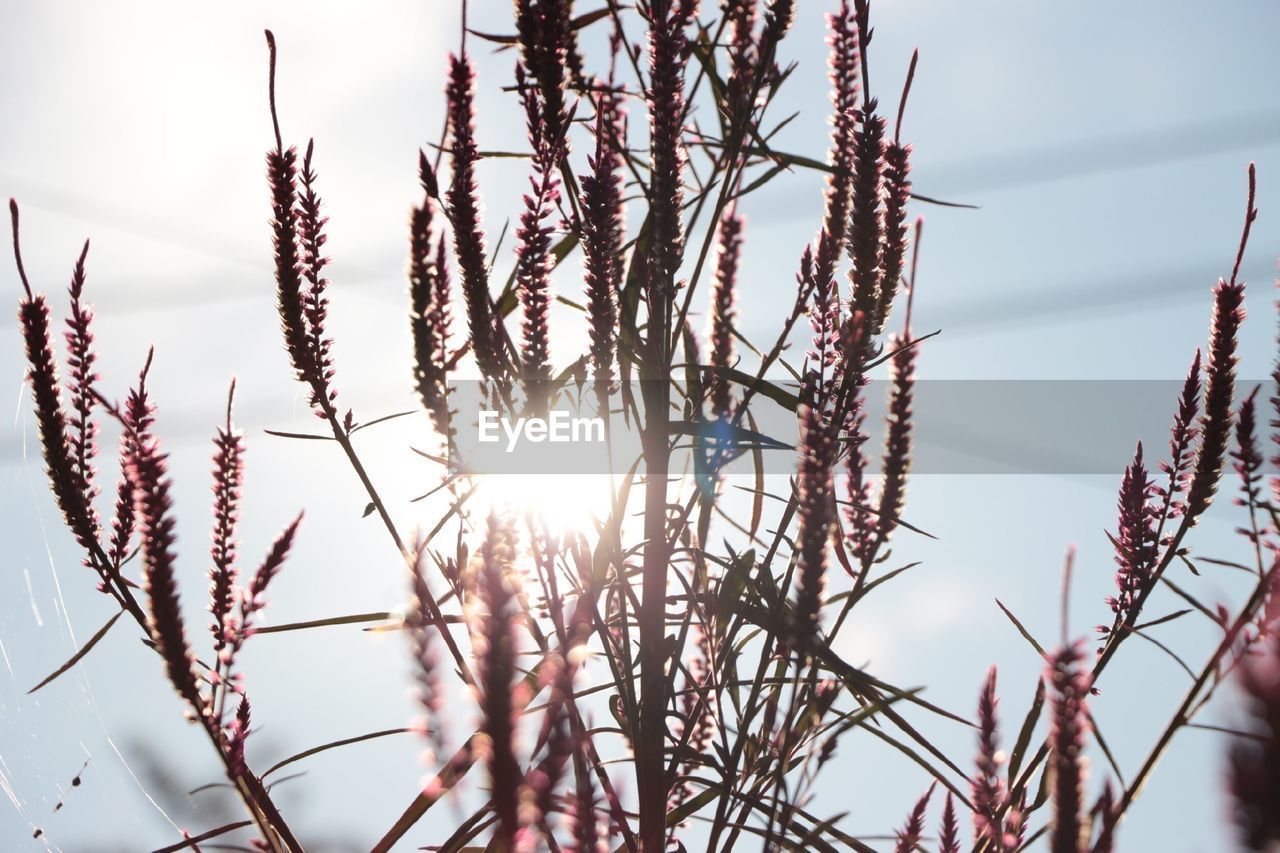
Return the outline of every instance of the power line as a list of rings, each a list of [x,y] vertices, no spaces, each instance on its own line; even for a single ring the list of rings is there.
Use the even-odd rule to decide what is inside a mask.
[[[1015,189],[1056,181],[1081,178],[1172,163],[1231,152],[1256,149],[1280,143],[1280,115],[1272,110],[1178,123],[1159,128],[1108,134],[1079,142],[1048,146],[944,164],[938,167],[942,173],[957,175],[955,182],[945,182],[942,188],[949,194],[961,196]]]
[[[1227,261],[1220,259],[1215,262],[1196,262],[1158,270],[1098,277],[1083,273],[1050,286],[1028,291],[1024,289],[1002,289],[998,295],[986,294],[982,300],[929,305],[919,309],[921,314],[945,319],[946,338],[980,333],[994,328],[1033,323],[1079,322],[1101,315],[1115,314],[1117,308],[1135,311],[1150,308],[1153,304],[1166,305],[1171,301],[1202,297],[1208,307],[1212,284],[1226,271]],[[1245,263],[1241,278],[1246,281],[1267,281],[1273,269],[1261,262]]]
[[[1159,165],[1280,142],[1280,116],[1272,112],[1257,112],[1108,135],[1077,143],[1049,146],[940,165],[940,175],[958,175],[955,184],[942,183],[947,195],[964,196],[1025,187],[1041,183]],[[253,256],[207,232],[177,225],[174,221],[115,204],[76,195],[66,190],[0,172],[3,181],[27,186],[24,204],[188,251],[236,266],[269,280],[271,273],[265,241],[262,254]],[[167,302],[177,305],[206,307],[226,302],[264,298],[272,292],[267,288],[227,288],[226,276],[219,276],[218,286],[186,290],[181,298],[166,299],[172,289],[138,296],[131,304],[113,306],[119,314],[152,309]],[[399,274],[384,276],[366,268],[355,269],[343,262],[350,277],[341,286],[348,289],[399,280]],[[809,214],[772,207],[760,221],[789,221]]]

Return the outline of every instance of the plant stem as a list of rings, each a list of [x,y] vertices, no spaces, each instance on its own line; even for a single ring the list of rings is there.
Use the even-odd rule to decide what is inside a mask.
[[[323,415],[328,422],[335,438],[363,486],[371,502],[410,571],[414,570],[416,558],[411,549],[407,548],[378,492],[356,452],[350,437],[325,394],[318,394]],[[465,683],[473,685],[474,679],[462,653],[446,624],[437,602],[432,595],[425,602],[430,616],[454,660]]]
[[[1217,670],[1220,663],[1264,602],[1271,578],[1271,573],[1278,570],[1274,567],[1258,581],[1250,598],[1185,695],[1182,702],[1157,740],[1140,769],[1126,790],[1117,808],[1117,817],[1122,816],[1130,805],[1137,799],[1147,779],[1167,749],[1177,731],[1188,723],[1194,714],[1193,707],[1202,690]]]
[[[667,486],[670,457],[668,426],[669,385],[665,376],[658,375],[644,381],[645,423],[643,439],[645,463],[644,553],[643,557],[641,606],[637,615],[641,677],[639,742],[636,746],[636,766],[639,800],[639,838],[642,852],[656,853],[664,848],[667,783],[663,760],[666,728],[667,682],[665,675],[664,624],[668,554],[666,527]],[[665,340],[664,333],[655,328],[651,333],[657,351]]]

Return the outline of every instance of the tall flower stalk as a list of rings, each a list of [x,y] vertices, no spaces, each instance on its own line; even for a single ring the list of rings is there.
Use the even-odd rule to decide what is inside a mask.
[[[149,627],[152,640],[164,660],[169,679],[175,690],[189,705],[197,720],[206,722],[207,702],[198,685],[194,656],[187,641],[176,579],[176,522],[173,516],[167,467],[167,455],[161,450],[158,438],[148,430],[136,436],[137,451],[128,474],[133,484],[141,545],[143,587],[149,603]]]
[[[653,0],[648,6],[648,85],[645,97],[649,115],[650,179],[648,190],[650,232],[645,291],[648,310],[648,333],[644,347],[645,373],[641,376],[645,417],[643,433],[645,476],[644,547],[639,614],[641,684],[636,768],[639,800],[639,843],[647,850],[659,850],[666,841],[665,815],[669,782],[663,766],[663,748],[666,738],[666,710],[671,689],[663,671],[666,661],[664,620],[669,554],[666,525],[667,481],[670,465],[668,438],[672,321],[672,305],[676,288],[676,276],[684,253],[683,202],[686,153],[682,137],[685,112],[684,83],[686,30],[697,8],[694,0]]]
[[[1231,429],[1237,356],[1237,334],[1244,317],[1244,283],[1237,279],[1252,225],[1258,214],[1254,204],[1256,193],[1256,169],[1251,163],[1249,169],[1249,189],[1244,228],[1232,273],[1228,280],[1220,280],[1214,291],[1214,304],[1206,366],[1204,408],[1200,428],[1200,439],[1188,489],[1186,517],[1191,524],[1209,507],[1217,490],[1225,464],[1225,457]]]
[[[516,672],[516,630],[512,567],[517,545],[514,530],[508,520],[492,514],[487,523],[487,533],[473,568],[473,594],[481,607],[472,627],[477,661],[479,699],[483,715],[482,732],[497,824],[492,842],[499,851],[512,851],[523,825],[518,812],[522,774],[515,753],[515,724],[520,705],[514,684]]]
[[[876,551],[883,547],[899,524],[906,501],[907,478],[911,467],[914,414],[915,372],[918,348],[911,331],[911,318],[916,286],[916,271],[913,269],[902,334],[890,337],[890,387],[886,421],[886,431],[882,467],[883,474],[876,523]],[[922,233],[922,221],[918,219],[915,228],[917,247]]]
[[[829,544],[834,521],[834,500],[833,469],[837,448],[830,424],[826,422],[812,399],[800,406],[801,440],[797,477],[799,516],[799,530],[797,544],[797,598],[794,610],[793,642],[798,649],[805,649],[819,633]]]
[[[835,240],[834,257],[840,257],[848,227],[850,195],[854,172],[859,84],[859,69],[860,57],[858,33],[849,0],[841,0],[838,10],[827,15],[830,51],[828,63],[828,74],[831,85],[830,97],[833,104],[828,162],[833,170],[827,187],[823,231]]]
[[[847,238],[852,261],[850,274],[852,311],[866,317],[864,334],[868,337],[874,335],[880,297],[883,251],[882,235],[884,224],[884,144],[885,120],[877,112],[877,100],[869,99],[859,112],[854,154],[855,170],[851,203],[851,216]]]
[[[244,473],[243,452],[243,434],[232,424],[232,406],[235,386],[234,381],[228,395],[226,422],[218,430],[214,441],[215,447],[213,479],[213,510],[214,522],[210,554],[212,562],[210,573],[210,609],[213,619],[210,628],[213,635],[215,654],[220,654],[234,634],[234,626],[230,623],[238,575],[237,555],[238,551],[237,526]]]
[[[540,122],[551,139],[564,139],[567,131],[566,125],[569,120],[566,99],[566,88],[572,75],[568,62],[571,51],[571,0],[515,0],[515,19],[521,51],[521,62],[526,74],[535,81],[540,97]]]
[[[720,224],[719,250],[713,289],[709,336],[711,345],[710,362],[713,367],[727,369],[734,365],[734,326],[736,315],[736,290],[745,218],[730,206],[722,216]],[[712,377],[710,396],[712,413],[715,417],[727,420],[732,413],[732,389],[727,375],[722,371]]]
[[[89,471],[93,435],[97,428],[91,424],[92,366],[89,310],[81,303],[84,278],[84,252],[77,263],[72,286],[73,311],[72,328],[73,379],[73,399],[76,405],[76,425],[69,428],[70,417],[64,407],[53,343],[51,313],[44,293],[33,291],[21,255],[18,204],[11,198],[10,207],[14,257],[24,293],[19,305],[19,321],[24,343],[27,366],[27,381],[31,390],[41,450],[50,487],[64,521],[84,553],[86,563],[99,577],[98,589],[110,594],[141,623],[147,618],[120,572],[121,558],[113,558],[105,552],[99,540],[100,526],[92,501],[95,494]],[[121,510],[117,537],[127,543],[132,527],[130,510]]]
[[[973,818],[976,842],[985,841],[998,851],[1004,849],[1004,840],[999,815],[1005,804],[1005,791],[999,775],[1000,762],[998,741],[997,694],[997,669],[993,666],[989,671],[980,696],[978,707],[978,731],[979,747],[976,759],[976,770],[973,779],[971,796],[974,808]]]
[[[598,93],[594,128],[595,148],[588,161],[589,173],[581,177],[581,189],[583,266],[589,326],[592,379],[595,384],[601,410],[605,410],[615,376],[618,314],[617,295],[622,285],[623,265],[624,209],[622,199],[622,148],[625,144],[625,128],[619,99],[611,90]]]
[[[446,91],[448,107],[449,149],[452,174],[446,197],[453,230],[454,247],[465,299],[472,348],[482,376],[489,380],[502,381],[501,365],[505,363],[502,350],[504,343],[498,329],[500,318],[495,317],[489,291],[489,276],[484,234],[480,219],[481,204],[474,172],[480,156],[474,135],[474,96],[475,74],[470,58],[463,52],[449,57],[449,73]]]
[[[93,348],[93,309],[84,299],[86,276],[85,265],[90,242],[86,240],[74,268],[69,288],[70,308],[65,335],[68,353],[67,363],[68,371],[67,389],[69,398],[70,428],[69,441],[77,489],[84,497],[90,523],[96,528],[100,523],[92,502],[99,492],[94,481],[94,458],[97,452],[96,438],[99,427],[92,414],[96,403],[94,385],[100,377],[95,371],[97,356]]]
[[[1121,618],[1129,616],[1138,598],[1147,587],[1158,556],[1158,545],[1156,529],[1156,508],[1150,503],[1154,488],[1144,463],[1142,446],[1139,442],[1132,461],[1126,469],[1119,493],[1118,506],[1119,519],[1116,533],[1113,538],[1115,551],[1117,596],[1108,600],[1113,610]]]
[[[882,330],[899,287],[905,268],[909,234],[907,206],[911,195],[910,166],[911,146],[901,140],[901,128],[907,100],[916,69],[918,50],[912,58],[900,103],[893,139],[885,144],[882,157],[885,200],[884,209],[884,232],[879,285],[872,324],[874,334]]]
[[[410,219],[410,250],[409,273],[411,314],[410,323],[414,354],[413,379],[420,401],[430,416],[437,432],[447,437],[452,429],[448,397],[448,346],[451,320],[451,287],[443,229],[437,226],[437,200],[439,192],[433,169],[424,152],[419,152],[419,174],[424,196],[420,204],[413,208]]]
[[[517,65],[517,82],[526,111],[526,127],[532,149],[533,172],[530,178],[530,192],[525,196],[516,234],[517,243],[515,279],[524,313],[521,358],[523,389],[532,412],[545,412],[549,405],[551,371],[549,322],[552,230],[547,221],[559,197],[558,166],[564,152],[563,124],[563,120],[552,125],[538,105],[549,97],[526,84],[523,70]]]
[[[1082,755],[1088,729],[1086,701],[1091,686],[1088,673],[1083,664],[1085,657],[1082,645],[1077,643],[1063,646],[1049,656],[1046,674],[1052,692],[1050,746],[1051,752],[1053,815],[1050,846],[1053,853],[1079,853],[1088,845],[1089,824],[1082,819],[1086,766]]]

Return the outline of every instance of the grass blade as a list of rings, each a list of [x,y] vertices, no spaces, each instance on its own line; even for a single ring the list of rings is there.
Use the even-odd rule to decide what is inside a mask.
[[[270,767],[260,777],[264,779],[279,769],[316,754],[347,745],[397,734],[407,733],[413,730],[406,728],[395,728],[365,734],[353,737],[337,740],[308,749],[280,761]]]
[[[178,851],[191,848],[204,841],[210,840],[238,829],[247,827],[252,825],[252,821],[244,820],[226,824],[196,836],[190,837],[176,844],[154,850],[153,853],[174,853]]]
[[[28,695],[33,694],[56,679],[77,664],[107,633],[125,611],[121,609],[111,617],[94,635],[63,664],[48,676],[28,691]]]
[[[1046,654],[1043,648],[1010,610],[997,598],[996,603],[1017,629],[1026,641],[1027,640],[1039,655],[1043,657]]]

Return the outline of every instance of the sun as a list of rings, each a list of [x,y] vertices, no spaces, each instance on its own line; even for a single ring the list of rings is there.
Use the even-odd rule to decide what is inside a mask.
[[[477,488],[474,505],[522,518],[530,514],[540,521],[552,535],[559,536],[573,533],[592,534],[599,523],[608,519],[612,503],[612,479],[605,474],[566,474],[544,475],[522,474],[489,474],[474,477]]]

